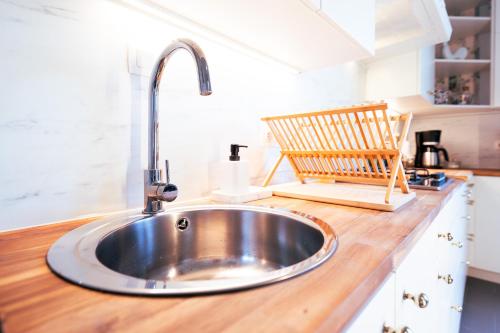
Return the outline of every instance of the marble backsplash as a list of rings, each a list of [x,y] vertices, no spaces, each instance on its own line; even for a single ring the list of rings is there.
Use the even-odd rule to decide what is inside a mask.
[[[265,129],[259,118],[265,115],[313,110],[360,102],[363,98],[364,72],[360,65],[352,63],[328,69],[300,74],[294,74],[178,28],[165,22],[125,7],[114,1],[98,0],[0,0],[0,166],[0,231],[86,215],[142,207],[143,170],[146,165],[147,98],[148,78],[128,73],[127,55],[130,46],[156,56],[173,38],[186,37],[195,40],[205,51],[209,64],[214,94],[208,98],[197,95],[195,68],[191,58],[180,52],[171,59],[164,77],[160,99],[160,159],[170,159],[172,179],[180,189],[179,201],[207,195],[217,184],[217,163],[227,155],[230,143],[248,144],[251,148],[241,154],[250,162],[252,183],[259,184],[277,156],[277,148],[267,141]],[[275,178],[287,181],[293,176],[285,164]]]

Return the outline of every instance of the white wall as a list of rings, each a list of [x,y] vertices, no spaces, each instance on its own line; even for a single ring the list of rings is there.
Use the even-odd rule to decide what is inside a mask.
[[[160,157],[170,159],[173,182],[180,188],[180,201],[207,195],[215,186],[216,165],[231,143],[248,144],[251,148],[242,154],[251,162],[252,183],[259,183],[274,161],[277,150],[265,143],[265,130],[258,118],[265,115],[313,110],[359,102],[363,95],[364,73],[361,67],[353,63],[334,68],[297,75],[169,25],[165,22],[105,0],[18,0],[0,2],[0,230],[40,224],[90,213],[107,212],[142,206],[143,169],[146,165],[147,78],[129,74],[127,68],[127,47],[132,46],[152,55],[157,55],[173,38],[190,37],[201,45],[208,59],[214,94],[208,98],[197,95],[194,65],[188,54],[177,53],[169,63],[162,85],[160,123]],[[290,179],[290,171],[282,167],[278,178]]]
[[[500,140],[500,112],[491,110],[493,111],[476,114],[429,116],[419,116],[414,119],[409,136],[413,154],[415,151],[415,131],[421,131],[438,129],[442,130],[441,139],[441,143],[447,150],[451,159],[457,160],[461,162],[461,166],[467,168],[500,168],[500,150],[496,150],[494,145],[496,141]]]

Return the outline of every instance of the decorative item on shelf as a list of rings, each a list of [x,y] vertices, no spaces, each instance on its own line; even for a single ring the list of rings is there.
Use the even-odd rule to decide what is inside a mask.
[[[434,104],[448,104],[449,99],[451,94],[451,92],[446,86],[444,80],[438,80],[436,83],[436,87],[433,94],[434,96]]]
[[[491,16],[492,9],[492,5],[491,2],[484,1],[480,1],[478,5],[474,8],[474,16],[479,16],[486,17]]]
[[[443,45],[443,55],[445,59],[456,59],[461,60],[466,59],[468,54],[468,50],[467,48],[463,46],[458,48],[455,52],[452,52],[448,43],[449,42],[444,42]]]
[[[459,96],[458,99],[458,104],[463,105],[472,104],[472,96],[469,91],[469,88],[467,87],[463,87],[462,92]]]
[[[480,59],[481,50],[480,47],[478,47],[474,49],[473,54],[473,59]]]
[[[473,92],[476,88],[476,82],[479,74],[472,74],[453,75],[436,81],[436,87],[434,92],[435,104],[469,105],[473,104],[475,96]]]
[[[435,100],[434,104],[448,104],[448,101],[450,97],[451,92],[448,90],[440,89],[436,89],[434,92],[434,96]]]
[[[267,186],[285,156],[302,184],[307,178],[367,184],[382,185],[387,187],[385,194],[385,203],[389,204],[396,182],[401,189],[402,194],[410,193],[403,166],[401,149],[407,136],[412,117],[411,113],[400,115],[388,115],[386,103],[355,106],[324,111],[261,118],[266,122],[281,148],[281,155],[265,179],[263,186]],[[399,126],[400,132],[396,133]]]

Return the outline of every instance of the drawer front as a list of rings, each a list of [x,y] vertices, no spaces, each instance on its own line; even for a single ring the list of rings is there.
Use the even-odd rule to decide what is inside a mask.
[[[465,264],[461,264],[455,267],[455,270],[450,271],[450,273],[453,277],[453,283],[449,285],[444,283],[439,283],[436,292],[438,302],[437,315],[439,319],[437,323],[438,332],[444,332],[455,333],[459,332],[459,329],[461,317],[461,309],[463,305],[463,301],[466,278],[467,267]]]
[[[411,252],[396,271],[396,320],[398,327],[408,326],[415,332],[458,332],[461,312],[456,311],[462,306],[467,267],[467,220],[463,218],[467,213],[467,206],[466,202],[469,198],[464,194],[467,188],[464,184],[452,197],[437,216]],[[424,293],[428,302],[425,307],[417,302]]]
[[[440,237],[440,255],[438,267],[438,275],[442,278],[437,280],[436,294],[438,301],[438,307],[437,312],[440,319],[438,325],[438,331],[445,332],[455,333],[459,331],[461,312],[465,287],[467,268],[467,250],[469,245],[467,239],[468,220],[464,218],[467,214],[468,210],[467,200],[470,200],[467,194],[468,187],[464,185],[454,195],[447,208],[445,218],[449,221],[447,231],[452,235],[453,240],[446,240]]]
[[[463,300],[467,269],[466,261],[468,244],[467,237],[468,220],[464,218],[468,212],[467,199],[467,188],[464,184],[453,196],[437,216],[396,270],[390,276],[369,303],[346,331],[350,333],[365,332],[382,332],[385,325],[399,330],[403,327],[408,327],[414,332],[435,332],[458,333],[461,315],[460,309],[463,304]]]
[[[433,331],[433,325],[435,321],[436,309],[436,273],[438,261],[435,255],[436,251],[437,241],[436,233],[437,225],[433,223],[424,234],[396,271],[396,321],[398,327],[408,327],[415,332],[429,332]]]
[[[390,273],[390,275],[367,305],[355,319],[351,325],[345,332],[350,333],[364,333],[368,332],[379,333],[383,332],[384,326],[395,327],[395,306],[394,302],[395,288],[395,277],[394,273]]]

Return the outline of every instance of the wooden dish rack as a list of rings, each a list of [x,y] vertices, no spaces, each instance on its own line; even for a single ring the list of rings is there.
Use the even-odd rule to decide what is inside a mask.
[[[409,193],[409,189],[401,159],[402,157],[401,148],[407,136],[412,117],[412,113],[389,116],[387,110],[387,104],[380,103],[333,109],[325,111],[268,117],[261,118],[269,127],[281,149],[281,155],[265,179],[263,186],[267,186],[284,157],[287,158],[297,177],[303,183],[308,178],[388,186],[385,195],[385,202],[389,204],[396,182],[403,193]]]

